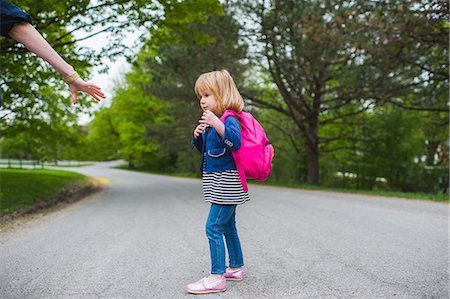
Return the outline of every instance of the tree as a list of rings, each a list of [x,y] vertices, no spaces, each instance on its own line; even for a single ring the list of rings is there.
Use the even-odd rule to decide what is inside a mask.
[[[206,41],[189,43],[175,39],[168,43],[154,45],[155,41],[150,39],[146,48],[140,53],[140,57],[135,64],[135,73],[146,74],[150,79],[141,85],[147,95],[155,96],[168,105],[167,112],[171,117],[170,122],[164,126],[157,124],[149,124],[147,135],[158,143],[160,147],[153,158],[160,163],[155,163],[148,160],[147,164],[158,170],[166,170],[170,169],[185,172],[197,172],[198,166],[198,157],[192,154],[193,147],[190,143],[193,131],[201,114],[198,102],[193,90],[195,81],[200,74],[214,70],[227,69],[231,72],[237,83],[241,82],[244,67],[241,63],[246,54],[246,46],[238,43],[238,35],[239,27],[226,10],[224,15],[210,15],[207,23],[203,24],[196,22],[191,23],[189,31],[196,31],[202,36],[207,36]]]
[[[220,4],[216,0],[182,1],[163,0],[159,1],[144,1],[140,0],[122,1],[101,0],[93,2],[86,0],[79,1],[75,4],[71,1],[61,1],[57,2],[46,0],[37,2],[27,0],[20,3],[21,7],[31,15],[36,27],[56,50],[86,79],[92,66],[100,66],[103,57],[113,59],[119,55],[126,55],[132,53],[130,45],[123,44],[122,39],[128,32],[140,29],[146,35],[149,31],[155,32],[156,28],[162,32],[180,31],[193,21],[204,22],[210,13],[220,13],[221,9]],[[77,116],[70,107],[69,95],[62,81],[48,65],[24,49],[24,47],[10,39],[1,38],[0,61],[2,72],[0,86],[3,97],[3,106],[0,112],[0,136],[7,138],[20,134],[25,130],[31,130],[27,134],[32,135],[36,128],[30,124],[36,122],[44,122],[50,127],[65,128],[70,131],[70,126],[76,126]],[[77,42],[102,33],[109,33],[111,43],[98,52],[77,46]],[[89,112],[89,107],[94,102],[82,100],[77,112]],[[200,40],[203,36],[196,36],[193,31],[191,40]],[[164,35],[160,35],[159,39],[164,41]],[[191,32],[185,29],[185,34]]]
[[[433,57],[442,62],[445,51],[437,51],[431,56],[421,50],[419,54],[415,53],[418,47],[425,50],[426,46],[420,39],[410,39],[404,43],[397,37],[400,28],[413,18],[415,26],[407,29],[413,32],[421,22],[434,15],[430,13],[420,17],[421,8],[413,3],[402,1],[389,2],[345,1],[338,4],[332,1],[318,1],[288,0],[286,1],[246,1],[241,4],[250,24],[246,26],[248,38],[258,45],[254,47],[254,60],[260,62],[259,67],[269,73],[283,100],[261,98],[258,93],[250,89],[246,91],[247,97],[255,104],[278,111],[291,118],[305,138],[308,156],[308,184],[319,184],[319,165],[321,148],[332,140],[351,138],[351,136],[332,136],[325,138],[319,135],[319,128],[348,120],[358,114],[373,109],[375,104],[396,101],[410,97],[419,89],[423,91],[431,86],[415,82],[425,73],[419,66],[415,68],[396,61],[399,54],[405,52],[407,58],[418,57],[433,65]],[[442,102],[437,98],[434,105],[422,102],[421,107],[425,110],[443,110]],[[425,26],[420,31],[420,36],[424,38],[426,32],[430,33],[437,27]],[[446,33],[448,42],[448,30],[439,22],[439,30]],[[441,69],[449,68],[444,64]]]
[[[120,158],[120,136],[118,130],[114,126],[112,122],[111,112],[111,108],[104,108],[97,112],[94,119],[89,123],[83,136],[82,141],[77,147],[80,148],[78,158],[84,161],[99,160],[111,160]]]

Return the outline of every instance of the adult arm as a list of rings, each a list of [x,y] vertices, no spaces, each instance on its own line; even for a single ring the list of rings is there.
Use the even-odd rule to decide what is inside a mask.
[[[34,27],[29,22],[22,22],[13,26],[8,33],[10,37],[23,44],[27,49],[46,61],[65,78],[75,73],[73,67],[64,60],[50,45]],[[79,77],[71,82],[68,82],[70,93],[71,91],[73,103],[77,104],[77,92],[79,91],[87,93],[93,97],[96,101],[100,101],[102,98],[106,98],[105,94],[102,92],[100,87],[92,83],[86,82]]]

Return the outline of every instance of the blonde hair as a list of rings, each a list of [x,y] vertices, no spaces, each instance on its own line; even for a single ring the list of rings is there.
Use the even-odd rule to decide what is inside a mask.
[[[200,75],[195,84],[195,88],[194,89],[197,96],[200,100],[202,94],[211,93],[215,98],[217,102],[216,110],[215,112],[220,115],[224,113],[225,110],[230,109],[240,113],[244,107],[244,101],[235,84],[233,79],[227,70],[222,70],[220,71],[213,71]]]

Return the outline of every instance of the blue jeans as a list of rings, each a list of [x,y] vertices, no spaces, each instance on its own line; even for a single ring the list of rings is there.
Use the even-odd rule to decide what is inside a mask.
[[[241,267],[244,265],[242,252],[240,242],[236,228],[235,213],[236,205],[225,205],[211,204],[209,215],[206,224],[206,234],[209,240],[211,260],[211,274],[222,274],[226,272],[226,263],[225,246],[223,236],[225,236],[229,257],[229,266],[233,268]]]

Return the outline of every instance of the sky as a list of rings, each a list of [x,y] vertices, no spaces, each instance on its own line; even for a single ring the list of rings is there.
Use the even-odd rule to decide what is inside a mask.
[[[107,99],[94,106],[94,111],[104,106],[109,106],[113,95],[114,86],[114,82],[124,77],[124,76],[130,69],[130,65],[122,56],[112,61],[104,57],[103,63],[108,65],[109,69],[108,73],[99,74],[98,69],[94,69],[91,76],[88,78],[82,78],[86,81],[92,82],[101,87],[103,91],[106,95]],[[106,34],[100,34],[79,42],[78,45],[92,49],[97,51],[107,44],[109,42]],[[127,34],[123,42],[127,45],[132,46],[139,36],[140,32],[136,32],[135,34]],[[91,116],[80,113],[78,121],[79,125],[85,125],[93,119],[95,115]],[[77,38],[85,35],[82,33],[74,34]],[[77,108],[73,107],[75,113],[76,109]]]

